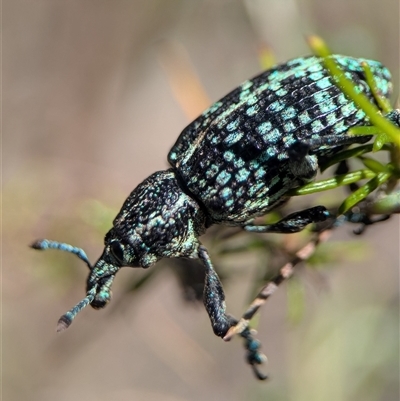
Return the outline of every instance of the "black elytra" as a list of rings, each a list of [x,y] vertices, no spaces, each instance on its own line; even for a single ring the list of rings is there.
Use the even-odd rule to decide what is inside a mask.
[[[210,225],[219,224],[243,227],[246,231],[290,233],[300,231],[308,224],[325,220],[331,216],[324,206],[318,206],[295,213],[272,225],[254,225],[253,219],[268,212],[290,199],[287,192],[315,179],[320,160],[353,143],[364,143],[370,139],[365,136],[351,136],[347,133],[350,127],[369,124],[368,116],[343,94],[325,68],[321,57],[311,56],[294,59],[264,72],[252,79],[245,82],[213,105],[184,129],[169,153],[170,169],[154,173],[135,188],[125,201],[110,230],[105,237],[104,251],[95,264],[91,265],[83,250],[70,245],[48,240],[36,241],[32,246],[37,249],[59,249],[75,254],[89,266],[86,297],[59,319],[58,331],[67,328],[80,310],[89,304],[96,308],[103,308],[111,298],[111,286],[116,273],[124,266],[148,268],[162,258],[201,258],[206,270],[204,296],[204,303],[215,334],[222,338],[237,321],[226,313],[225,296],[220,280],[214,269],[208,252],[198,239]],[[380,96],[389,97],[391,90],[390,73],[380,62],[335,55],[333,57],[348,79],[375,104],[374,97],[365,79],[362,63],[367,63],[372,71]],[[266,359],[259,350],[260,346],[247,327],[239,334],[244,338],[248,361],[259,379],[266,378],[255,367]]]

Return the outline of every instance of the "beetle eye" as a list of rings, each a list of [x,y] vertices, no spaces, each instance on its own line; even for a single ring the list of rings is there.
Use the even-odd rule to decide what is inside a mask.
[[[123,249],[121,245],[118,241],[114,241],[110,243],[110,248],[111,254],[117,259],[118,263],[119,261],[122,265],[124,261]]]

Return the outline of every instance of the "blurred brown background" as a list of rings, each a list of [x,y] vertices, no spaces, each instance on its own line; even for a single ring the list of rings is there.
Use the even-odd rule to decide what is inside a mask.
[[[287,323],[285,284],[263,309],[258,332],[270,361],[265,368],[273,377],[269,383],[257,383],[243,360],[243,348],[238,340],[226,344],[214,336],[204,309],[183,304],[180,288],[169,271],[160,274],[138,297],[116,309],[96,312],[89,308],[82,312],[67,332],[56,336],[55,325],[58,317],[83,297],[86,272],[83,264],[72,256],[55,252],[41,253],[30,250],[27,245],[37,238],[46,237],[84,247],[93,262],[101,252],[103,236],[128,193],[150,173],[166,167],[166,154],[190,116],[206,99],[192,99],[193,108],[185,110],[170,83],[176,49],[189,60],[212,102],[260,71],[259,47],[269,45],[279,62],[309,53],[303,36],[313,33],[322,36],[335,52],[380,60],[393,72],[397,97],[399,84],[399,4],[397,0],[184,0],[85,0],[53,1],[3,0],[3,140],[3,229],[2,250],[3,322],[2,355],[3,399],[8,401],[87,400],[316,400],[399,400],[399,220],[394,218],[369,230],[362,239],[353,237],[348,226],[338,230],[331,241],[364,241],[359,260],[346,260],[323,272],[324,286],[302,269],[299,275],[307,294],[306,317],[296,325]],[[237,274],[226,285],[228,308],[238,316],[246,304],[246,259],[227,258]],[[115,299],[126,280],[142,271],[126,269],[118,274],[114,288]]]

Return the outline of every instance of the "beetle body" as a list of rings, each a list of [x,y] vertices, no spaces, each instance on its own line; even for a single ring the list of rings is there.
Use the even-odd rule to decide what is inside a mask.
[[[204,303],[216,335],[223,337],[237,321],[226,314],[223,289],[206,249],[201,245],[199,238],[211,224],[223,224],[241,226],[248,231],[289,233],[299,231],[312,222],[325,221],[330,215],[323,205],[295,213],[273,225],[259,226],[253,224],[253,219],[268,212],[289,199],[288,192],[314,179],[322,159],[353,143],[363,143],[370,138],[363,136],[350,136],[347,132],[351,126],[369,124],[368,118],[342,93],[324,67],[322,59],[313,56],[293,60],[269,70],[244,83],[212,106],[183,130],[168,156],[170,170],[156,172],[142,182],[127,198],[105,238],[105,249],[95,265],[91,266],[81,249],[47,240],[38,241],[33,246],[38,249],[56,248],[75,253],[90,266],[86,298],[60,318],[58,330],[62,330],[69,326],[79,311],[89,303],[96,308],[103,308],[111,297],[111,285],[115,275],[122,266],[149,267],[163,257],[201,258],[206,270]],[[350,80],[374,103],[374,98],[365,80],[362,63],[366,62],[372,71],[380,94],[388,98],[391,90],[390,72],[378,62],[341,56],[332,56]],[[240,333],[245,338],[249,362],[253,367],[264,359],[258,350],[259,344],[251,338],[250,332],[246,330]]]

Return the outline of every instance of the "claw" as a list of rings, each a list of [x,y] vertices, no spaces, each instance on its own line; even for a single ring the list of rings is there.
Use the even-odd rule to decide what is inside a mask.
[[[236,335],[241,335],[247,328],[248,330],[249,321],[242,318],[241,320],[234,325],[229,328],[229,329],[223,338],[224,341],[229,341]]]
[[[252,369],[254,373],[257,378],[257,379],[262,380],[267,380],[269,377],[260,371],[257,366],[253,364],[252,366],[251,364]]]

